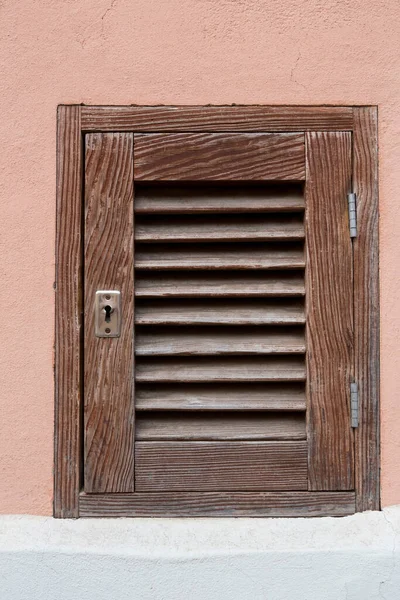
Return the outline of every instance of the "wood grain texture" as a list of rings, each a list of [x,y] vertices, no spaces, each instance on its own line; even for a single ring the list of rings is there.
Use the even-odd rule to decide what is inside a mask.
[[[57,174],[56,277],[55,368],[55,445],[54,468],[54,516],[59,518],[78,517],[78,498],[80,487],[80,443],[81,361],[81,326],[82,298],[81,263],[82,163],[81,106],[62,106],[58,108],[57,129]]]
[[[304,359],[298,356],[284,357],[260,357],[242,358],[234,357],[217,359],[202,357],[191,358],[187,357],[177,358],[163,357],[150,359],[139,357],[136,362],[136,380],[140,382],[203,382],[208,381],[212,382],[267,381],[304,381],[306,376]]]
[[[166,410],[171,411],[183,410],[188,411],[210,411],[214,410],[247,411],[272,411],[276,410],[283,411],[305,411],[306,406],[304,384],[289,384],[257,383],[245,384],[236,382],[232,384],[169,384],[151,385],[141,384],[137,385],[135,403],[136,411]]]
[[[283,134],[236,134],[232,133],[222,134],[203,134],[199,133],[183,134],[167,134],[135,134],[135,151],[134,176],[136,181],[180,181],[184,180],[195,181],[199,180],[224,181],[263,180],[276,181],[285,180],[300,181],[305,179],[304,134],[291,133]]]
[[[141,217],[136,219],[135,232],[135,240],[139,242],[196,242],[231,241],[261,241],[300,240],[304,239],[304,229],[302,216],[290,216],[285,214],[271,215],[266,217],[258,215],[225,216],[215,215],[212,219],[196,215],[188,217],[174,216],[161,216]]]
[[[355,379],[358,383],[360,406],[359,428],[355,430],[356,450],[356,505],[358,511],[371,510],[380,510],[380,473],[379,460],[380,456],[379,391],[379,291],[378,234],[378,161],[377,130],[377,107],[361,107],[354,109],[354,122],[353,189],[357,196],[357,208],[358,234],[354,241],[354,269],[355,305],[354,323],[355,333]]]
[[[134,489],[134,460],[133,350],[133,134],[91,134],[86,136],[85,229],[85,492],[128,492]],[[94,303],[96,290],[121,290],[122,306],[122,328],[120,338],[97,338],[94,332]]]
[[[289,183],[279,184],[248,182],[243,184],[226,182],[220,183],[193,182],[183,183],[143,183],[138,182],[135,191],[135,212],[139,214],[211,214],[228,212],[233,213],[253,212],[258,213],[281,212],[298,212],[304,210],[304,197],[302,185]]]
[[[216,244],[193,245],[187,244],[184,248],[171,245],[137,245],[136,256],[136,268],[146,270],[168,270],[172,269],[179,270],[199,269],[208,270],[243,269],[253,270],[266,269],[300,269],[305,267],[305,260],[302,245],[287,243],[280,245],[256,243],[250,244],[241,243],[240,245]]]
[[[180,132],[191,131],[215,132],[238,131],[246,132],[253,131],[314,131],[351,130],[353,126],[353,116],[351,107],[325,106],[264,106],[257,105],[253,106],[125,106],[82,106],[82,126],[85,131],[93,131]]]
[[[135,442],[135,483],[137,492],[176,491],[248,491],[307,490],[307,443],[302,441],[280,441],[278,442]]]
[[[302,272],[263,272],[259,273],[251,272],[228,273],[202,272],[181,273],[173,271],[169,272],[151,273],[141,272],[136,276],[135,295],[139,298],[168,298],[178,297],[183,298],[208,297],[215,298],[220,297],[224,298],[231,297],[266,297],[270,296],[277,297],[304,296],[305,292],[304,276]]]
[[[351,184],[351,133],[310,133],[306,135],[307,173],[306,196],[306,245],[307,267],[306,273],[307,359],[309,470],[309,490],[354,490],[354,442],[349,415],[350,407],[349,392],[353,350],[353,292],[352,249],[349,231],[347,197]]]
[[[136,332],[135,341],[135,351],[137,356],[178,355],[235,355],[274,354],[301,354],[305,352],[305,335],[304,328],[280,327],[275,328],[263,327],[238,327],[182,327],[141,328]]]
[[[163,491],[157,492],[126,494],[81,494],[79,501],[79,510],[82,517],[255,517],[261,518],[272,517],[321,517],[325,516],[338,517],[350,515],[355,512],[355,492],[197,492],[179,492],[167,493]]]
[[[234,299],[194,300],[189,299],[183,300],[171,300],[167,299],[157,300],[138,301],[135,316],[135,323],[139,325],[189,325],[193,324],[210,325],[289,325],[305,323],[305,310],[303,301],[288,299],[278,301],[270,299],[261,300],[257,299],[244,300]]]
[[[195,414],[179,413],[175,412],[171,414],[165,412],[153,413],[141,413],[137,416],[135,440],[140,441],[157,441],[168,440],[195,441],[258,440],[302,440],[306,438],[306,431],[304,414],[298,413],[259,413],[245,414],[236,412],[232,414],[224,412]]]

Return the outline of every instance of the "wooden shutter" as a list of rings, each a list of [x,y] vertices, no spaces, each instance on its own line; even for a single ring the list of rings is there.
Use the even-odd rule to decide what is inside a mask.
[[[131,502],[161,502],[174,498],[178,514],[180,500],[184,514],[190,494],[221,493],[214,501],[220,506],[225,492],[246,493],[245,506],[261,502],[258,492],[294,493],[299,492],[354,490],[353,439],[349,416],[349,387],[353,365],[352,299],[352,255],[346,200],[351,180],[351,134],[344,132],[323,133],[173,134],[94,133],[86,136],[85,215],[85,492],[134,492]],[[118,289],[122,291],[123,325],[120,339],[95,338],[93,327],[94,293],[98,289]]]

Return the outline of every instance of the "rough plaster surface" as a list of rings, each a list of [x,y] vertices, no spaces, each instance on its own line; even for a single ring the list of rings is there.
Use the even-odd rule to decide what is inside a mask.
[[[58,103],[119,104],[197,104],[210,103],[319,104],[379,104],[380,152],[382,367],[382,495],[384,506],[400,502],[400,416],[398,397],[400,367],[399,232],[400,143],[400,3],[396,0],[202,0],[22,0],[0,0],[0,142],[0,275],[1,319],[0,369],[0,512],[51,515],[53,436],[54,246],[55,204],[56,107]]]
[[[13,516],[0,518],[0,567],[2,600],[108,600],[116,598],[120,600],[265,600],[398,600],[400,587],[400,507],[392,507],[380,512],[364,513],[341,519],[189,519],[185,520],[151,519],[99,519],[71,521],[59,521],[43,517]]]

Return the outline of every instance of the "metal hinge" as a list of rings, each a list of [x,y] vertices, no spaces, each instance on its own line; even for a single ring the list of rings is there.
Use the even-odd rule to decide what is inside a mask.
[[[351,411],[351,428],[357,428],[359,424],[359,401],[358,384],[354,382],[350,384],[350,389]]]
[[[356,193],[349,193],[347,197],[348,197],[349,224],[350,230],[350,238],[354,238],[357,237],[357,223],[356,200]]]

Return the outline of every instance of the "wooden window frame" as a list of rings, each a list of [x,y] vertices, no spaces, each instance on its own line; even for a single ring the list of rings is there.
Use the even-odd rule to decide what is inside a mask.
[[[300,516],[338,516],[380,508],[379,371],[379,285],[378,262],[378,181],[377,106],[190,106],[168,107],[59,105],[58,109],[57,132],[57,219],[56,254],[55,393],[54,516],[60,518],[76,518],[80,516]],[[258,492],[249,500],[241,493],[205,493],[201,502],[194,500],[194,493],[184,493],[167,501],[164,494],[151,493],[152,503],[148,504],[148,494],[115,494],[82,494],[82,366],[81,355],[83,326],[82,319],[82,251],[84,134],[92,132],[115,132],[283,132],[350,131],[353,137],[353,190],[357,195],[358,235],[353,244],[354,262],[354,344],[355,356],[354,375],[359,387],[360,409],[359,426],[355,431],[355,492]]]

